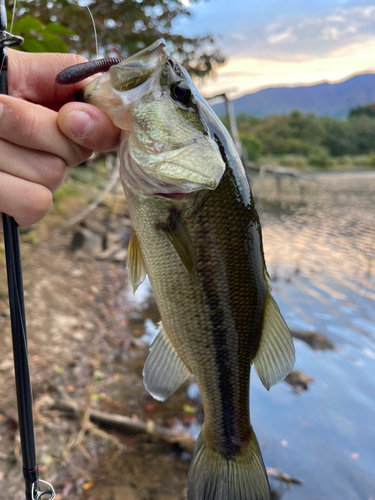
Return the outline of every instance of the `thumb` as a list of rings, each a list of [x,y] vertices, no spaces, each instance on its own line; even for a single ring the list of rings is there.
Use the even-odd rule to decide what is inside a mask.
[[[85,148],[101,152],[113,150],[117,147],[120,136],[120,129],[114,126],[113,123],[107,115],[97,108],[89,104],[83,103],[75,103],[71,102],[62,107],[58,113],[57,122],[61,132],[76,143]]]

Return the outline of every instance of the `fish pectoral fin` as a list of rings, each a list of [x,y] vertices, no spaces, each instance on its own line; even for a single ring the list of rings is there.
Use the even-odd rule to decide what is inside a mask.
[[[295,351],[291,335],[289,329],[284,320],[277,305],[269,290],[266,297],[266,302],[261,340],[258,351],[253,361],[257,373],[264,386],[269,390],[270,387],[283,380],[292,369],[294,365],[295,357]]]
[[[128,276],[129,286],[133,294],[135,293],[138,287],[144,280],[147,274],[143,258],[136,233],[132,229],[132,231],[128,247],[126,262],[126,268],[128,272]]]
[[[160,228],[171,242],[185,267],[195,280],[196,272],[196,261],[195,252],[189,236],[177,212],[172,209],[171,213],[166,222],[160,223]]]
[[[190,371],[181,359],[177,353],[169,339],[163,330],[162,323],[159,323],[159,332],[150,348],[150,353],[146,361],[143,372],[144,379],[144,384],[149,393],[156,399],[160,401],[165,401],[171,396],[190,375]]]

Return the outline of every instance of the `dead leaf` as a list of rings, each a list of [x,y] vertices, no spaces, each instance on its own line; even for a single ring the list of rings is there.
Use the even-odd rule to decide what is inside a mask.
[[[192,415],[197,413],[197,409],[187,404],[183,405],[183,411],[188,414]]]

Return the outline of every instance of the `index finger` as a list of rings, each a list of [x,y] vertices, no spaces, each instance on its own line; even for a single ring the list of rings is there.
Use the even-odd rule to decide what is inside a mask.
[[[85,85],[81,82],[73,85],[64,86],[56,84],[55,79],[58,73],[67,67],[76,64],[87,61],[81,55],[56,53],[27,53],[10,49],[8,51],[8,77],[9,95],[36,103],[57,110],[64,104],[69,101],[74,100],[74,93]]]

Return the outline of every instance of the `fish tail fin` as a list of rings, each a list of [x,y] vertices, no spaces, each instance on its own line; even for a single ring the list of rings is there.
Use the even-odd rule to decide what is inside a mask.
[[[201,433],[195,445],[194,453],[187,480],[187,500],[270,500],[270,490],[267,475],[255,433],[251,429],[251,438],[249,443],[235,456],[228,458],[209,448],[205,443]]]

